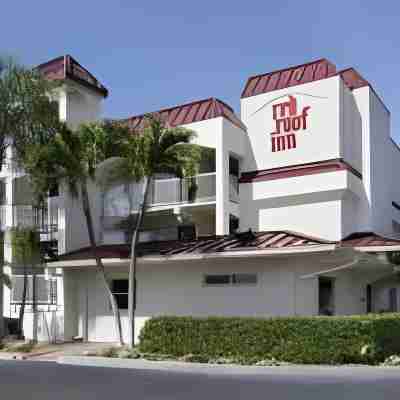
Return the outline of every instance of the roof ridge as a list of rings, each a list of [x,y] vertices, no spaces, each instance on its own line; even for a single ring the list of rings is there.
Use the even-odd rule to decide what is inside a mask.
[[[257,74],[249,76],[247,80],[253,79],[259,77],[264,76],[275,73],[282,72],[293,69],[297,69],[298,68],[303,67],[325,61],[333,65],[336,70],[336,65],[332,63],[329,59],[328,59],[324,57],[319,59],[318,59],[308,62],[283,68],[274,70],[264,73]]]
[[[151,114],[160,113],[168,111],[171,111],[175,109],[197,104],[202,103],[209,101],[213,103],[217,102],[221,103],[227,107],[236,115],[232,107],[223,101],[215,97],[209,97],[204,99],[194,100],[186,103],[180,104],[178,104],[174,106],[165,107],[157,110],[146,112],[121,119],[122,121],[137,118],[143,117],[147,114]]]

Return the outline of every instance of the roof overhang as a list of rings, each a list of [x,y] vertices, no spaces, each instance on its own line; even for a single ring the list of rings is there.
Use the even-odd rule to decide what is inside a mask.
[[[229,251],[210,253],[196,254],[162,255],[151,255],[138,257],[138,263],[159,263],[177,261],[190,261],[214,259],[252,258],[271,256],[276,257],[304,254],[309,254],[334,251],[338,247],[334,244],[320,244],[322,245],[287,247],[289,248],[277,248],[265,250],[235,251]],[[66,268],[89,267],[96,267],[95,259],[89,258],[90,259],[67,260],[50,262],[46,264],[46,268]],[[105,266],[112,266],[125,265],[129,262],[129,258],[103,258],[102,261]]]

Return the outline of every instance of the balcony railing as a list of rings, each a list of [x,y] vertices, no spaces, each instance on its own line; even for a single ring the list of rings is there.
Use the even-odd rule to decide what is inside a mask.
[[[38,208],[28,205],[0,205],[0,227],[2,231],[8,228],[17,227],[36,228],[41,234],[45,234],[47,235],[58,231],[58,204],[52,201],[49,208]]]
[[[149,206],[155,207],[156,206],[184,203],[196,203],[213,202],[216,198],[216,177],[215,173],[210,173],[200,174],[192,178],[179,178],[157,179],[153,180],[149,195]]]

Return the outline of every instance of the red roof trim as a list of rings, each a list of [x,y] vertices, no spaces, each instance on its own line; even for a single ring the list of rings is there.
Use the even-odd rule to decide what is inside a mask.
[[[337,171],[342,170],[347,170],[362,180],[362,174],[347,163],[341,159],[335,159],[324,161],[297,165],[270,169],[246,172],[242,173],[239,183],[246,183],[266,181],[301,176]]]

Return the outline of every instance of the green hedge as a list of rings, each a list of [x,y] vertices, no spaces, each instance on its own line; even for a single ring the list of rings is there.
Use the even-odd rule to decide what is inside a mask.
[[[291,317],[266,319],[258,318],[235,318],[215,317],[203,318],[181,317],[157,317],[147,321],[140,335],[140,352],[167,354],[179,357],[188,354],[201,354],[212,358],[223,357],[234,358],[251,362],[274,358],[281,361],[297,363],[334,364],[353,363],[378,363],[393,354],[400,354],[400,314],[381,314],[373,315],[342,317]]]

